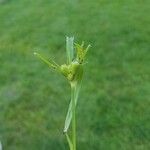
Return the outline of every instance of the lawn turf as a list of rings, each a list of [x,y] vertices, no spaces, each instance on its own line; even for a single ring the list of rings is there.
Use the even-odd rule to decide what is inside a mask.
[[[65,150],[69,148],[62,132],[70,96],[69,86],[64,78],[55,73],[33,56],[33,51],[37,51],[48,57],[54,58],[60,64],[65,62],[65,35],[74,35],[76,42],[80,42],[84,40],[86,44],[91,44],[92,48],[89,50],[87,63],[85,66],[85,72],[84,79],[77,110],[78,146],[78,150],[150,150],[150,108],[150,26],[150,1],[146,0],[142,1],[138,0],[73,0],[69,2],[65,0],[19,0],[8,0],[0,3],[0,139],[5,150]]]

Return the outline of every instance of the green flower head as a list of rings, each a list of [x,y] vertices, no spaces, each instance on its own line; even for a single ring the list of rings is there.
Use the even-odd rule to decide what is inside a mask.
[[[49,67],[54,69],[61,73],[62,75],[66,77],[69,82],[74,83],[78,82],[82,80],[83,72],[83,64],[85,60],[85,57],[89,48],[90,48],[90,45],[86,46],[88,47],[84,49],[84,45],[83,41],[81,45],[74,43],[74,38],[72,37],[66,37],[66,45],[67,59],[67,63],[65,64],[59,65],[53,61],[52,60],[48,60],[46,59],[38,53],[35,52],[34,54],[49,66]]]

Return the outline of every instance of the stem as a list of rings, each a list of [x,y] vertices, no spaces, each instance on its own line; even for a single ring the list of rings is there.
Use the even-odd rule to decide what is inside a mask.
[[[71,84],[71,92],[72,106],[72,138],[73,150],[76,150],[76,110],[75,99],[76,89],[76,85],[75,84]]]
[[[70,150],[73,150],[73,146],[71,141],[67,133],[65,133],[69,146]]]

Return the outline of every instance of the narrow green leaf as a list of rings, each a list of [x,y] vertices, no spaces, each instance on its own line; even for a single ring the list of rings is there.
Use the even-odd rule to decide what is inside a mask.
[[[76,71],[75,79],[74,79],[73,83],[70,84],[74,84],[75,88],[75,107],[77,103],[77,102],[80,89],[82,81],[83,73],[83,67],[81,64]],[[67,131],[70,125],[72,118],[73,100],[71,99],[68,110],[66,117],[64,128],[64,132],[68,132]]]
[[[0,140],[0,150],[2,150],[2,144]]]
[[[73,45],[74,41],[74,37],[66,37],[66,44],[67,58],[67,62],[69,65],[72,61],[74,56],[74,49]]]
[[[72,102],[73,102],[72,99],[71,99],[68,110],[66,117],[64,128],[63,132],[66,133],[68,131],[72,118],[72,105],[73,107]],[[80,81],[75,88],[75,105],[77,105],[77,102],[80,89],[81,85],[81,81]]]
[[[55,69],[60,65],[58,65],[53,61],[51,61],[51,62],[46,59],[41,55],[38,53],[34,52],[34,56],[35,55],[45,63],[50,67],[53,67],[51,68]]]
[[[68,134],[66,133],[65,133],[67,140],[70,150],[73,150],[73,145],[70,139]]]

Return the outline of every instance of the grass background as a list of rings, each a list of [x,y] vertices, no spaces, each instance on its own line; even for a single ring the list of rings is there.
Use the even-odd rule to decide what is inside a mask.
[[[69,149],[62,131],[69,101],[70,95],[69,86],[65,80],[42,63],[33,56],[33,51],[37,51],[47,56],[55,59],[58,63],[62,64],[65,60],[65,35],[74,35],[77,43],[83,40],[88,44],[91,43],[92,47],[89,52],[88,57],[88,63],[85,67],[85,74],[77,112],[78,116],[78,150],[150,150],[150,120],[149,116],[150,112],[149,105],[150,107],[150,52],[150,0],[74,0],[69,2],[65,0],[6,0],[0,3],[0,139],[5,150],[64,150]]]

